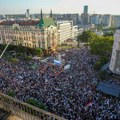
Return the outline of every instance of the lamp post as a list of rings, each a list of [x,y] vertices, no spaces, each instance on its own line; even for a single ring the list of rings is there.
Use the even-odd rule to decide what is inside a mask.
[[[0,60],[2,57],[9,45],[12,41],[10,41],[6,46],[1,55],[0,56]]]
[[[0,60],[1,59],[6,50],[10,43],[7,44],[7,45],[0,56]]]

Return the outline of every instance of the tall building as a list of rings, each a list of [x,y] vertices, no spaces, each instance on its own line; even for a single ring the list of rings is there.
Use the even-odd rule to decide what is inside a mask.
[[[105,14],[104,16],[103,14],[102,23],[103,25],[107,27],[110,27],[112,22],[112,16],[109,14]]]
[[[57,38],[58,32],[57,27],[55,22],[51,17],[47,18],[43,18],[41,14],[41,20],[39,21],[30,20],[12,21],[4,21],[0,23],[0,43],[2,44],[6,44],[10,43],[14,45],[20,45],[32,48],[41,48],[45,49],[54,48],[52,49],[56,48],[57,44],[58,36]]]
[[[30,18],[30,10],[28,8],[26,11],[26,18]]]
[[[58,33],[58,42],[59,40],[58,44],[60,45],[64,43],[67,39],[72,38],[72,33],[73,25],[73,21],[57,21]]]
[[[84,25],[88,25],[90,21],[90,17],[88,13],[88,6],[84,6],[84,10],[82,14],[81,15],[81,24]]]
[[[99,14],[99,25],[103,25],[102,24],[103,15]]]
[[[120,25],[120,15],[114,15],[113,17],[112,26],[119,27]]]
[[[109,68],[113,73],[118,74],[120,75],[120,29],[117,29],[114,35],[114,43],[112,53],[112,55]]]
[[[86,4],[84,7],[84,13],[88,13],[88,6]]]
[[[90,17],[90,23],[93,24],[98,25],[99,23],[99,15],[97,14],[92,14]]]
[[[78,25],[80,23],[79,18],[79,14],[53,14],[53,18],[57,21],[61,20],[62,21],[73,21],[73,25]]]

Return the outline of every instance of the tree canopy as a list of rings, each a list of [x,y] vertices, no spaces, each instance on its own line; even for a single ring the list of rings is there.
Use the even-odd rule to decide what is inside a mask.
[[[102,56],[106,56],[107,54],[107,56],[111,53],[113,44],[113,36],[108,36],[110,35],[106,36],[108,35],[104,36],[100,36],[91,31],[85,31],[80,35],[78,35],[77,40],[77,41],[82,42],[84,42],[89,43],[90,49],[92,53],[98,55]]]
[[[79,36],[80,38],[81,43],[82,42],[86,42],[87,43],[92,35],[92,32],[90,31],[85,31]]]
[[[88,43],[92,40],[98,36],[93,32],[89,30],[90,31],[83,31],[81,35],[80,33],[77,37],[77,41],[79,42],[83,42]]]
[[[100,36],[90,42],[90,49],[92,53],[97,55],[104,56],[108,56],[112,51],[113,41],[113,37],[107,37],[109,36],[105,37]]]
[[[40,102],[34,99],[31,99],[31,98],[26,101],[26,102],[41,109],[46,110],[47,110],[47,106]]]
[[[99,70],[101,67],[102,66],[106,63],[107,63],[112,52],[113,40],[113,36],[110,36],[113,34],[107,35],[106,33],[106,36],[100,36],[91,31],[85,31],[80,35],[78,37],[78,41],[81,42],[85,42],[89,44],[90,49],[91,53],[99,56],[100,57],[99,61],[96,62],[95,66],[94,66],[96,70]]]
[[[8,96],[15,97],[15,92],[14,91],[10,89],[7,93]]]

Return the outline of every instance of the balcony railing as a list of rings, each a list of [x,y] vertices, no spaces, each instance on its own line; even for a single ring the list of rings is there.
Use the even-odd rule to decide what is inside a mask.
[[[11,111],[12,114],[24,120],[65,120],[65,119],[56,115],[43,110],[28,104],[20,101],[17,99],[11,97],[2,93],[0,93],[0,106],[2,106],[2,108],[6,109],[10,111]]]

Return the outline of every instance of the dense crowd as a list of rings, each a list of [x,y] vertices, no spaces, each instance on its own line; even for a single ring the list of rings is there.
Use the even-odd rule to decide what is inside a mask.
[[[99,76],[97,71],[94,70],[93,66],[95,62],[99,59],[97,56],[90,54],[89,50],[86,46],[82,48],[75,48],[73,49],[60,51],[61,56],[63,61],[64,59],[63,66],[53,66],[52,64],[46,63],[36,60],[27,61],[19,60],[19,63],[12,63],[5,59],[7,58],[2,58],[0,61],[0,89],[3,93],[7,93],[10,89],[14,90],[16,95],[15,97],[22,101],[26,101],[28,98],[32,98],[44,103],[47,107],[48,111],[49,111],[56,114],[69,120],[116,120],[120,119],[120,103],[119,99],[111,96],[107,96],[104,94],[100,92],[96,91],[96,85],[100,80]],[[64,70],[64,66],[70,64],[70,68],[66,70]],[[34,64],[37,66],[34,68],[30,67]]]

